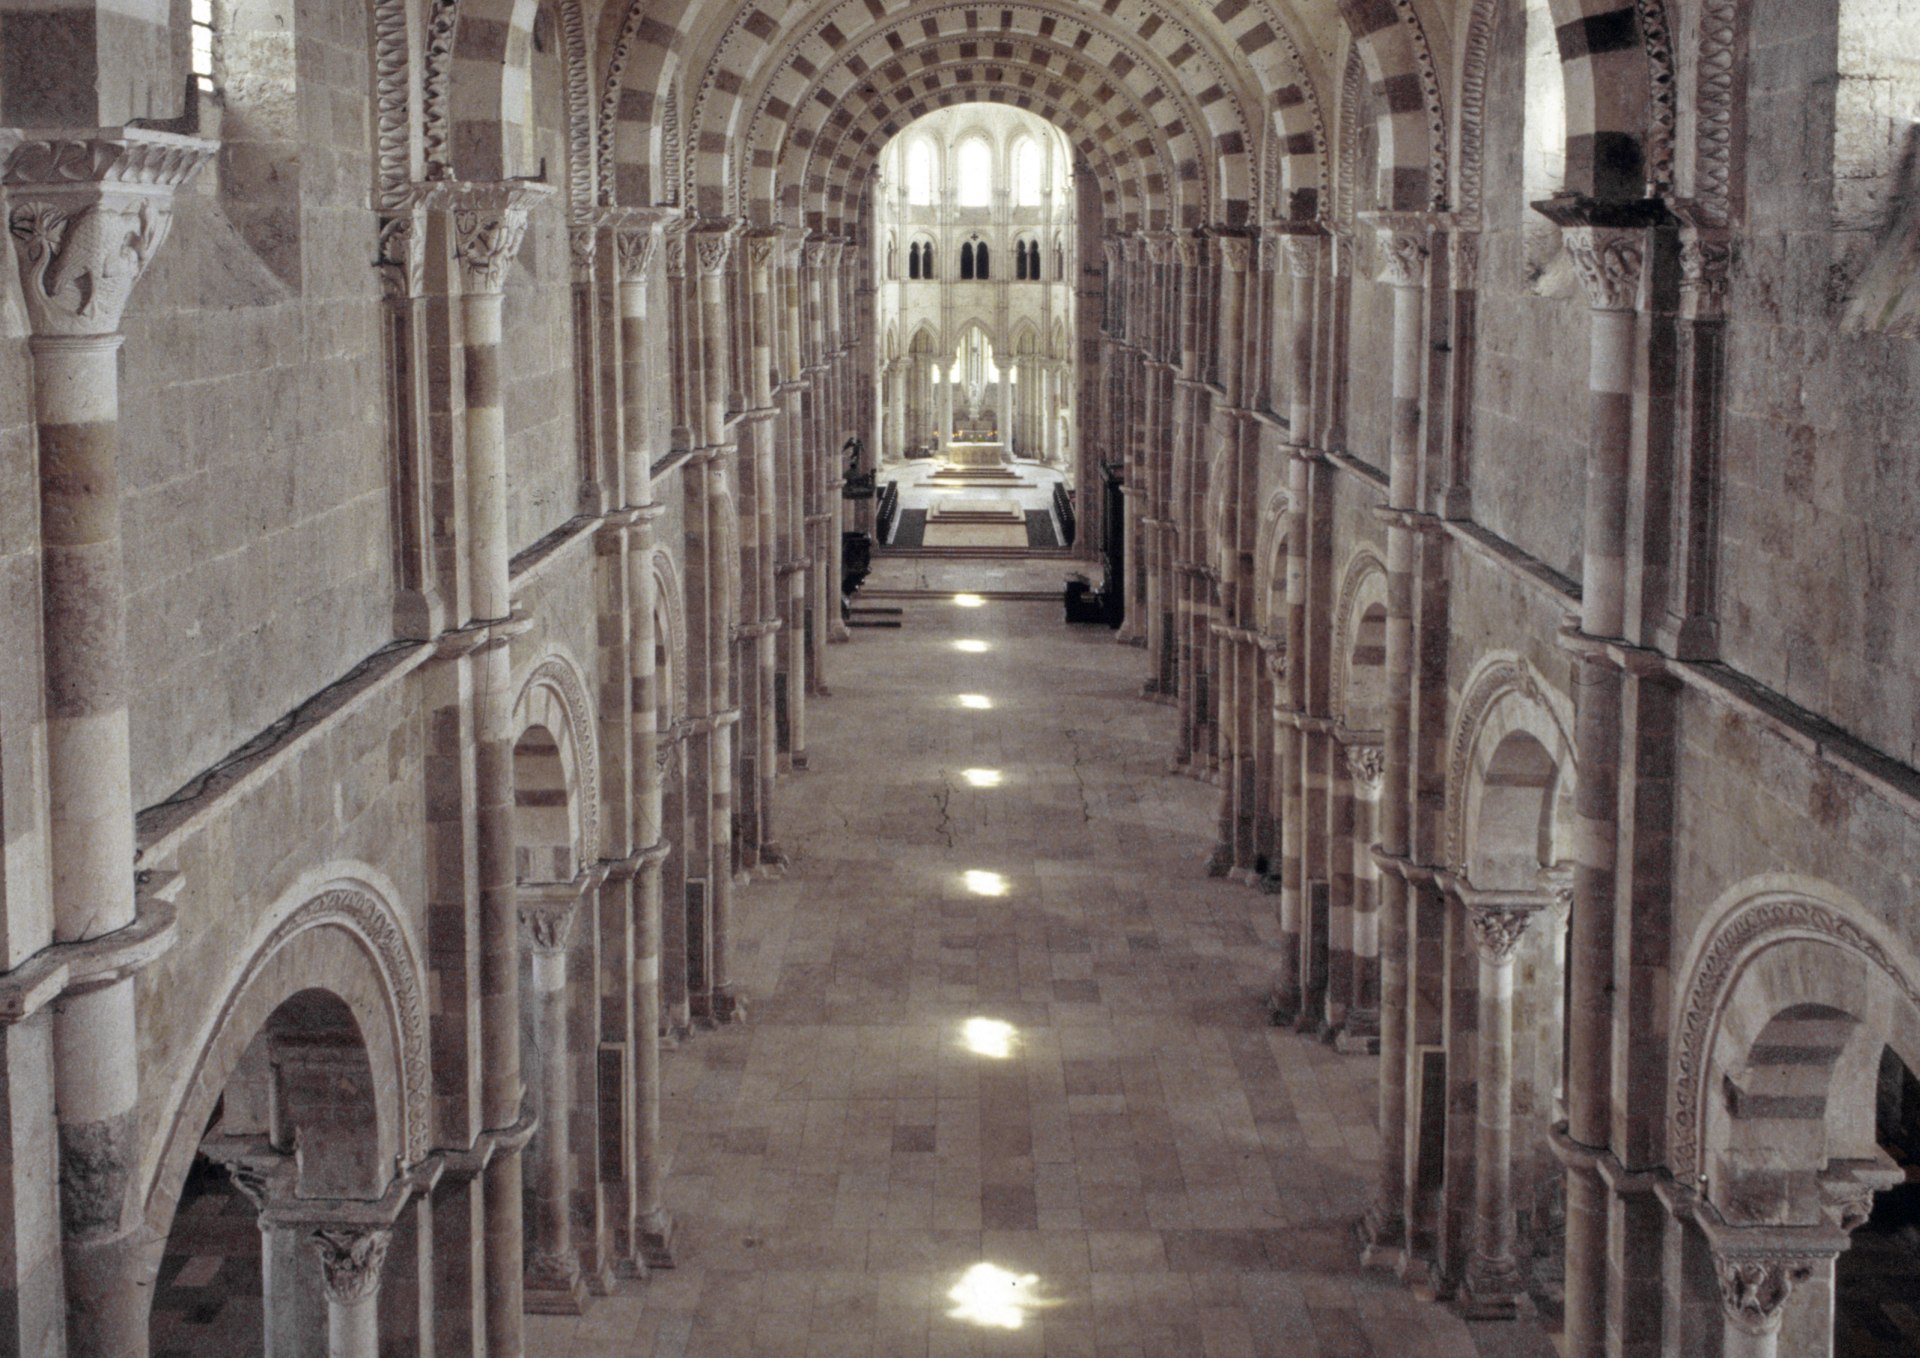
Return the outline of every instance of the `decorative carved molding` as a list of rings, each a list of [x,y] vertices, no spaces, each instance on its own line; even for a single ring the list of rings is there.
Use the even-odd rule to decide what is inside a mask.
[[[447,181],[453,174],[450,149],[451,119],[449,96],[453,43],[457,24],[459,0],[433,0],[427,23],[422,91],[422,134],[426,179]]]
[[[1843,1232],[1850,1234],[1866,1223],[1871,1214],[1875,1189],[1871,1184],[1853,1179],[1829,1179],[1822,1182],[1821,1191],[1823,1212],[1830,1223]]]
[[[1658,197],[1671,189],[1673,179],[1675,136],[1677,125],[1677,85],[1672,45],[1664,0],[1638,0],[1641,35],[1646,55],[1648,84],[1648,125],[1645,151],[1648,197]]]
[[[32,137],[14,144],[0,175],[11,199],[7,226],[14,239],[22,289],[34,334],[46,336],[104,336],[117,332],[128,297],[169,232],[174,195],[216,151],[217,143],[164,133],[127,129],[104,137]]]
[[[1725,224],[1731,220],[1733,141],[1740,0],[1705,0],[1699,7],[1699,41],[1695,80],[1695,144],[1693,154],[1693,196],[1711,224]]]
[[[1669,1127],[1670,1165],[1677,1176],[1704,1178],[1703,1117],[1711,1043],[1733,979],[1748,959],[1770,946],[1794,940],[1809,940],[1849,949],[1875,965],[1901,989],[1910,1004],[1920,1007],[1920,986],[1897,966],[1886,950],[1854,921],[1831,906],[1801,896],[1763,896],[1740,907],[1718,927],[1694,967],[1681,1004],[1673,1049],[1673,1084]]]
[[[379,272],[384,296],[401,299],[420,297],[425,291],[424,225],[417,212],[408,209],[398,214],[381,218],[378,227],[378,241],[375,265]]]
[[[1715,1251],[1713,1258],[1724,1312],[1728,1320],[1748,1334],[1765,1335],[1779,1331],[1784,1308],[1795,1284],[1810,1277],[1814,1258],[1809,1256],[1760,1257],[1741,1254],[1725,1255]]]
[[[382,1271],[392,1236],[390,1229],[350,1227],[329,1227],[313,1231],[309,1239],[321,1263],[326,1294],[331,1303],[350,1304],[373,1298],[379,1290]]]
[[[1408,30],[1417,68],[1427,120],[1429,168],[1429,206],[1437,211],[1445,208],[1447,182],[1447,134],[1441,85],[1426,34],[1417,14],[1414,0],[1394,0],[1395,6]]]
[[[1628,311],[1636,308],[1644,260],[1643,233],[1640,229],[1586,226],[1573,226],[1564,230],[1564,241],[1585,289],[1591,309],[1602,311]]]
[[[1497,0],[1475,0],[1467,23],[1463,49],[1457,117],[1458,132],[1456,206],[1463,219],[1478,224],[1482,216],[1486,79]]]
[[[594,104],[591,94],[591,68],[588,58],[588,42],[580,0],[559,0],[558,11],[562,36],[568,140],[568,190],[571,209],[578,218],[597,202],[596,186],[597,182],[594,129]]]
[[[1530,922],[1534,911],[1530,909],[1469,906],[1466,913],[1480,956],[1485,960],[1496,965],[1510,961]]]
[[[411,50],[408,0],[375,0],[373,58],[376,83],[376,111],[377,197],[375,207],[384,212],[396,212],[405,206],[411,188],[410,137],[410,82]]]

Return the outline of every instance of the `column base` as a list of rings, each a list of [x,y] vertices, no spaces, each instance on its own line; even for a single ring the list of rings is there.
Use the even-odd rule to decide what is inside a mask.
[[[529,1259],[523,1290],[523,1310],[529,1314],[552,1315],[582,1315],[586,1308],[587,1287],[581,1276],[577,1259],[564,1255],[551,1258],[534,1257]]]
[[[1281,877],[1275,874],[1269,873],[1260,877],[1257,884],[1258,891],[1264,895],[1278,895],[1282,893],[1283,886]]]
[[[1344,1023],[1332,1036],[1331,1041],[1337,1051],[1348,1054],[1377,1055],[1379,1051],[1378,1014],[1370,1011],[1350,1010]]]
[[[1232,867],[1232,852],[1230,846],[1222,843],[1214,847],[1205,865],[1205,875],[1210,878],[1226,878]]]
[[[1456,1303],[1456,1309],[1464,1318],[1472,1320],[1512,1320],[1520,1315],[1527,1300],[1524,1278],[1512,1260],[1484,1260],[1476,1255],[1469,1262],[1466,1281]]]
[[[777,880],[784,878],[791,862],[785,852],[777,843],[768,842],[759,845],[760,874],[764,879]]]
[[[797,772],[806,772],[809,767],[809,760],[806,751],[800,751],[790,754],[787,761],[791,770]]]
[[[1398,1211],[1375,1204],[1355,1224],[1355,1234],[1363,1267],[1386,1269],[1398,1274],[1402,1274],[1406,1256],[1404,1245],[1404,1220]]]
[[[829,627],[828,638],[830,643],[839,644],[848,642],[851,638],[851,633],[847,626],[843,623],[836,622]]]
[[[663,1207],[643,1215],[637,1235],[636,1251],[638,1259],[645,1269],[671,1269],[675,1267],[672,1245],[675,1229],[675,1220]]]
[[[717,990],[710,996],[709,1017],[716,1026],[746,1022],[747,1010],[745,997],[728,988]]]
[[[1253,869],[1235,866],[1227,874],[1230,880],[1245,886],[1255,886],[1261,878]]]

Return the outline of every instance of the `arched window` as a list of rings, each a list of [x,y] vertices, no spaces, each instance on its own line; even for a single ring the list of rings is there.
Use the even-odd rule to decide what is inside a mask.
[[[197,90],[204,95],[211,95],[214,89],[213,72],[213,52],[214,40],[212,0],[191,0],[191,70]]]
[[[1023,138],[1016,147],[1013,164],[1016,206],[1039,206],[1042,200],[1043,156],[1041,148],[1031,139]]]
[[[974,207],[990,206],[992,200],[993,174],[991,149],[983,138],[974,137],[962,142],[958,149],[956,165],[957,171],[956,200],[959,206]]]
[[[975,247],[970,241],[962,244],[960,254],[960,278],[964,281],[972,281],[975,276]]]
[[[1057,234],[1054,243],[1054,280],[1059,281],[1064,281],[1065,275],[1065,258],[1063,241]]]
[[[922,277],[921,246],[919,242],[912,242],[909,248],[909,278],[916,281]]]
[[[1527,0],[1525,17],[1526,29],[1525,70],[1526,85],[1522,189],[1526,204],[1550,197],[1564,188],[1567,127],[1563,70],[1555,26],[1546,0]],[[1540,287],[1547,272],[1559,263],[1562,254],[1559,229],[1525,207],[1523,232],[1529,285]]]
[[[930,242],[924,242],[921,248],[921,278],[930,280],[937,278],[935,263],[934,245]]]
[[[909,146],[906,156],[906,184],[908,201],[913,204],[923,205],[932,204],[934,179],[933,153],[931,145],[926,140],[917,140]]]
[[[1025,241],[1016,241],[1015,245],[1016,257],[1016,270],[1015,277],[1017,281],[1025,281],[1028,277],[1028,264],[1027,247]]]
[[[990,270],[989,247],[985,242],[979,242],[975,250],[975,278],[983,281],[990,279]]]

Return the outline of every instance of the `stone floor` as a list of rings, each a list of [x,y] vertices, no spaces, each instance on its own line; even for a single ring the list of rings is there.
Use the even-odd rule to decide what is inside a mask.
[[[680,1220],[676,1268],[597,1303],[583,1319],[529,1319],[529,1357],[942,1358],[985,1354],[1227,1358],[1231,1355],[1551,1355],[1535,1323],[1471,1325],[1357,1265],[1349,1225],[1364,1205],[1378,1148],[1372,1121],[1375,1064],[1266,1025],[1262,1006],[1274,927],[1273,899],[1202,877],[1214,790],[1165,773],[1170,713],[1137,698],[1140,660],[1102,628],[1065,628],[1057,603],[992,600],[965,608],[943,593],[905,602],[903,630],[862,632],[834,654],[833,697],[809,710],[813,770],[782,785],[780,837],[794,858],[790,875],[743,892],[739,973],[751,1000],[747,1025],[700,1035],[666,1057],[670,1204]]]

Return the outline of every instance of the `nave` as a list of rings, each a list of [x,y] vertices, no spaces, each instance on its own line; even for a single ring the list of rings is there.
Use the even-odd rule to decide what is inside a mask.
[[[1549,1356],[1539,1323],[1475,1324],[1419,1300],[1388,1273],[1360,1269],[1351,1232],[1375,1181],[1377,1064],[1265,1022],[1276,916],[1266,899],[1201,872],[1217,792],[1166,772],[1167,709],[1139,700],[1136,656],[1103,628],[1061,628],[1058,603],[921,592],[905,603],[902,630],[857,632],[814,719],[819,757],[778,794],[794,848],[787,878],[757,885],[736,953],[749,1019],[664,1054],[663,1133],[677,1266],[598,1302],[583,1318],[528,1317],[529,1357],[941,1358],[977,1354],[1308,1358],[1313,1355]],[[958,578],[957,564],[883,561],[875,590]],[[1022,572],[998,571],[993,583],[1013,593]]]

